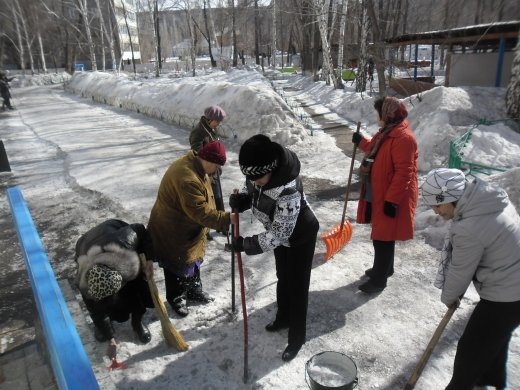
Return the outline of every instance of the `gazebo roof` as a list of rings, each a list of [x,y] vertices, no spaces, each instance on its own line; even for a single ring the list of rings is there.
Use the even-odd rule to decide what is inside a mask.
[[[520,21],[509,21],[505,22],[500,22],[462,27],[450,29],[433,31],[402,35],[386,39],[385,42],[393,46],[397,46],[413,44],[441,44],[480,47],[483,46],[498,45],[500,38],[505,38],[508,47],[515,47],[518,38],[520,27]]]

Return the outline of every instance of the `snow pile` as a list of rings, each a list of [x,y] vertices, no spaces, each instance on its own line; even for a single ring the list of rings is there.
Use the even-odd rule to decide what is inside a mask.
[[[52,73],[29,75],[31,74],[21,75],[16,75],[12,82],[10,82],[10,86],[18,88],[19,87],[37,86],[59,84],[67,82],[71,77],[70,73],[64,72],[58,73]]]
[[[286,145],[290,145],[304,142],[308,136],[304,127],[292,114],[283,100],[260,75],[253,78],[253,82],[244,82],[244,79],[250,79],[255,72],[244,70],[236,70],[230,73],[220,72],[209,75],[186,78],[167,78],[132,80],[124,74],[119,75],[96,72],[86,72],[76,73],[67,85],[68,90],[104,103],[140,113],[177,125],[190,128],[197,123],[205,107],[215,104],[220,105],[225,111],[234,113],[225,120],[226,126],[230,127],[239,140],[244,140],[255,134],[262,132]]]
[[[450,88],[439,86],[404,100],[409,112],[409,121],[416,136],[419,147],[419,169],[423,174],[434,168],[448,165],[450,142],[457,139],[473,128],[471,137],[462,151],[465,161],[496,167],[520,167],[520,138],[516,132],[508,126],[505,104],[505,88],[467,87]],[[335,90],[323,82],[314,82],[308,77],[297,76],[289,79],[287,85],[304,91],[309,98],[319,102],[332,111],[352,122],[362,121],[364,132],[374,134],[377,130],[377,116],[373,107],[374,98],[365,93],[353,93],[349,83],[345,84],[346,88],[342,90]],[[492,124],[478,124],[485,121]]]
[[[456,88],[448,88],[440,86],[425,92],[421,94],[421,100],[415,95],[405,100],[409,111],[409,121],[416,135],[419,146],[419,170],[425,173],[434,168],[448,165],[450,142],[458,138],[478,124],[481,120],[502,120],[507,118],[505,107],[505,89],[501,88],[472,87]],[[520,137],[502,121],[491,125],[480,125],[473,130],[473,135],[463,150],[463,159],[466,161],[495,166],[520,166],[519,147]],[[501,153],[505,148],[509,153]]]

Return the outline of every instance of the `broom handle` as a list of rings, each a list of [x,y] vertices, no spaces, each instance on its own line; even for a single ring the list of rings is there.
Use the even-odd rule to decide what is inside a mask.
[[[246,303],[245,296],[245,287],[244,280],[243,267],[241,253],[237,251],[236,254],[238,265],[240,279],[241,293],[241,297],[243,317],[244,331],[244,367],[243,382],[247,384],[248,378],[248,324]],[[235,227],[235,240],[240,236],[239,219],[239,215],[237,212],[237,219]],[[235,193],[238,193],[238,190],[235,190]]]
[[[451,318],[457,308],[456,304],[451,305],[447,311],[437,327],[434,333],[415,370],[409,379],[404,388],[404,390],[413,390],[422,372],[432,353],[434,348],[438,342],[444,330]]]
[[[351,161],[350,169],[345,197],[345,199],[342,216],[340,227],[340,231],[344,230],[343,229],[346,214],[348,199],[350,191],[350,188],[353,170],[354,166],[355,158],[357,147],[358,146],[354,143],[353,151]],[[358,122],[357,125],[356,133],[359,133],[360,131],[361,122]]]

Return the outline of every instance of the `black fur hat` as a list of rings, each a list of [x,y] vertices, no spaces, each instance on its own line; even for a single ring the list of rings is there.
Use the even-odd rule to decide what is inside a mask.
[[[245,141],[240,150],[239,155],[239,163],[242,173],[250,180],[256,180],[273,171],[278,166],[278,160],[276,144],[271,141],[268,137],[262,134],[258,134]]]

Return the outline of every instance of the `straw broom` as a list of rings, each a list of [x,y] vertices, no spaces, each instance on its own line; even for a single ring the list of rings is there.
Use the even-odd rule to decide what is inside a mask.
[[[174,326],[170,320],[167,310],[160,295],[154,280],[153,277],[147,277],[148,286],[151,294],[156,312],[160,319],[162,331],[164,337],[168,345],[175,347],[178,351],[186,351],[189,347],[181,334]],[[144,254],[139,255],[143,269],[146,269],[146,258]]]

